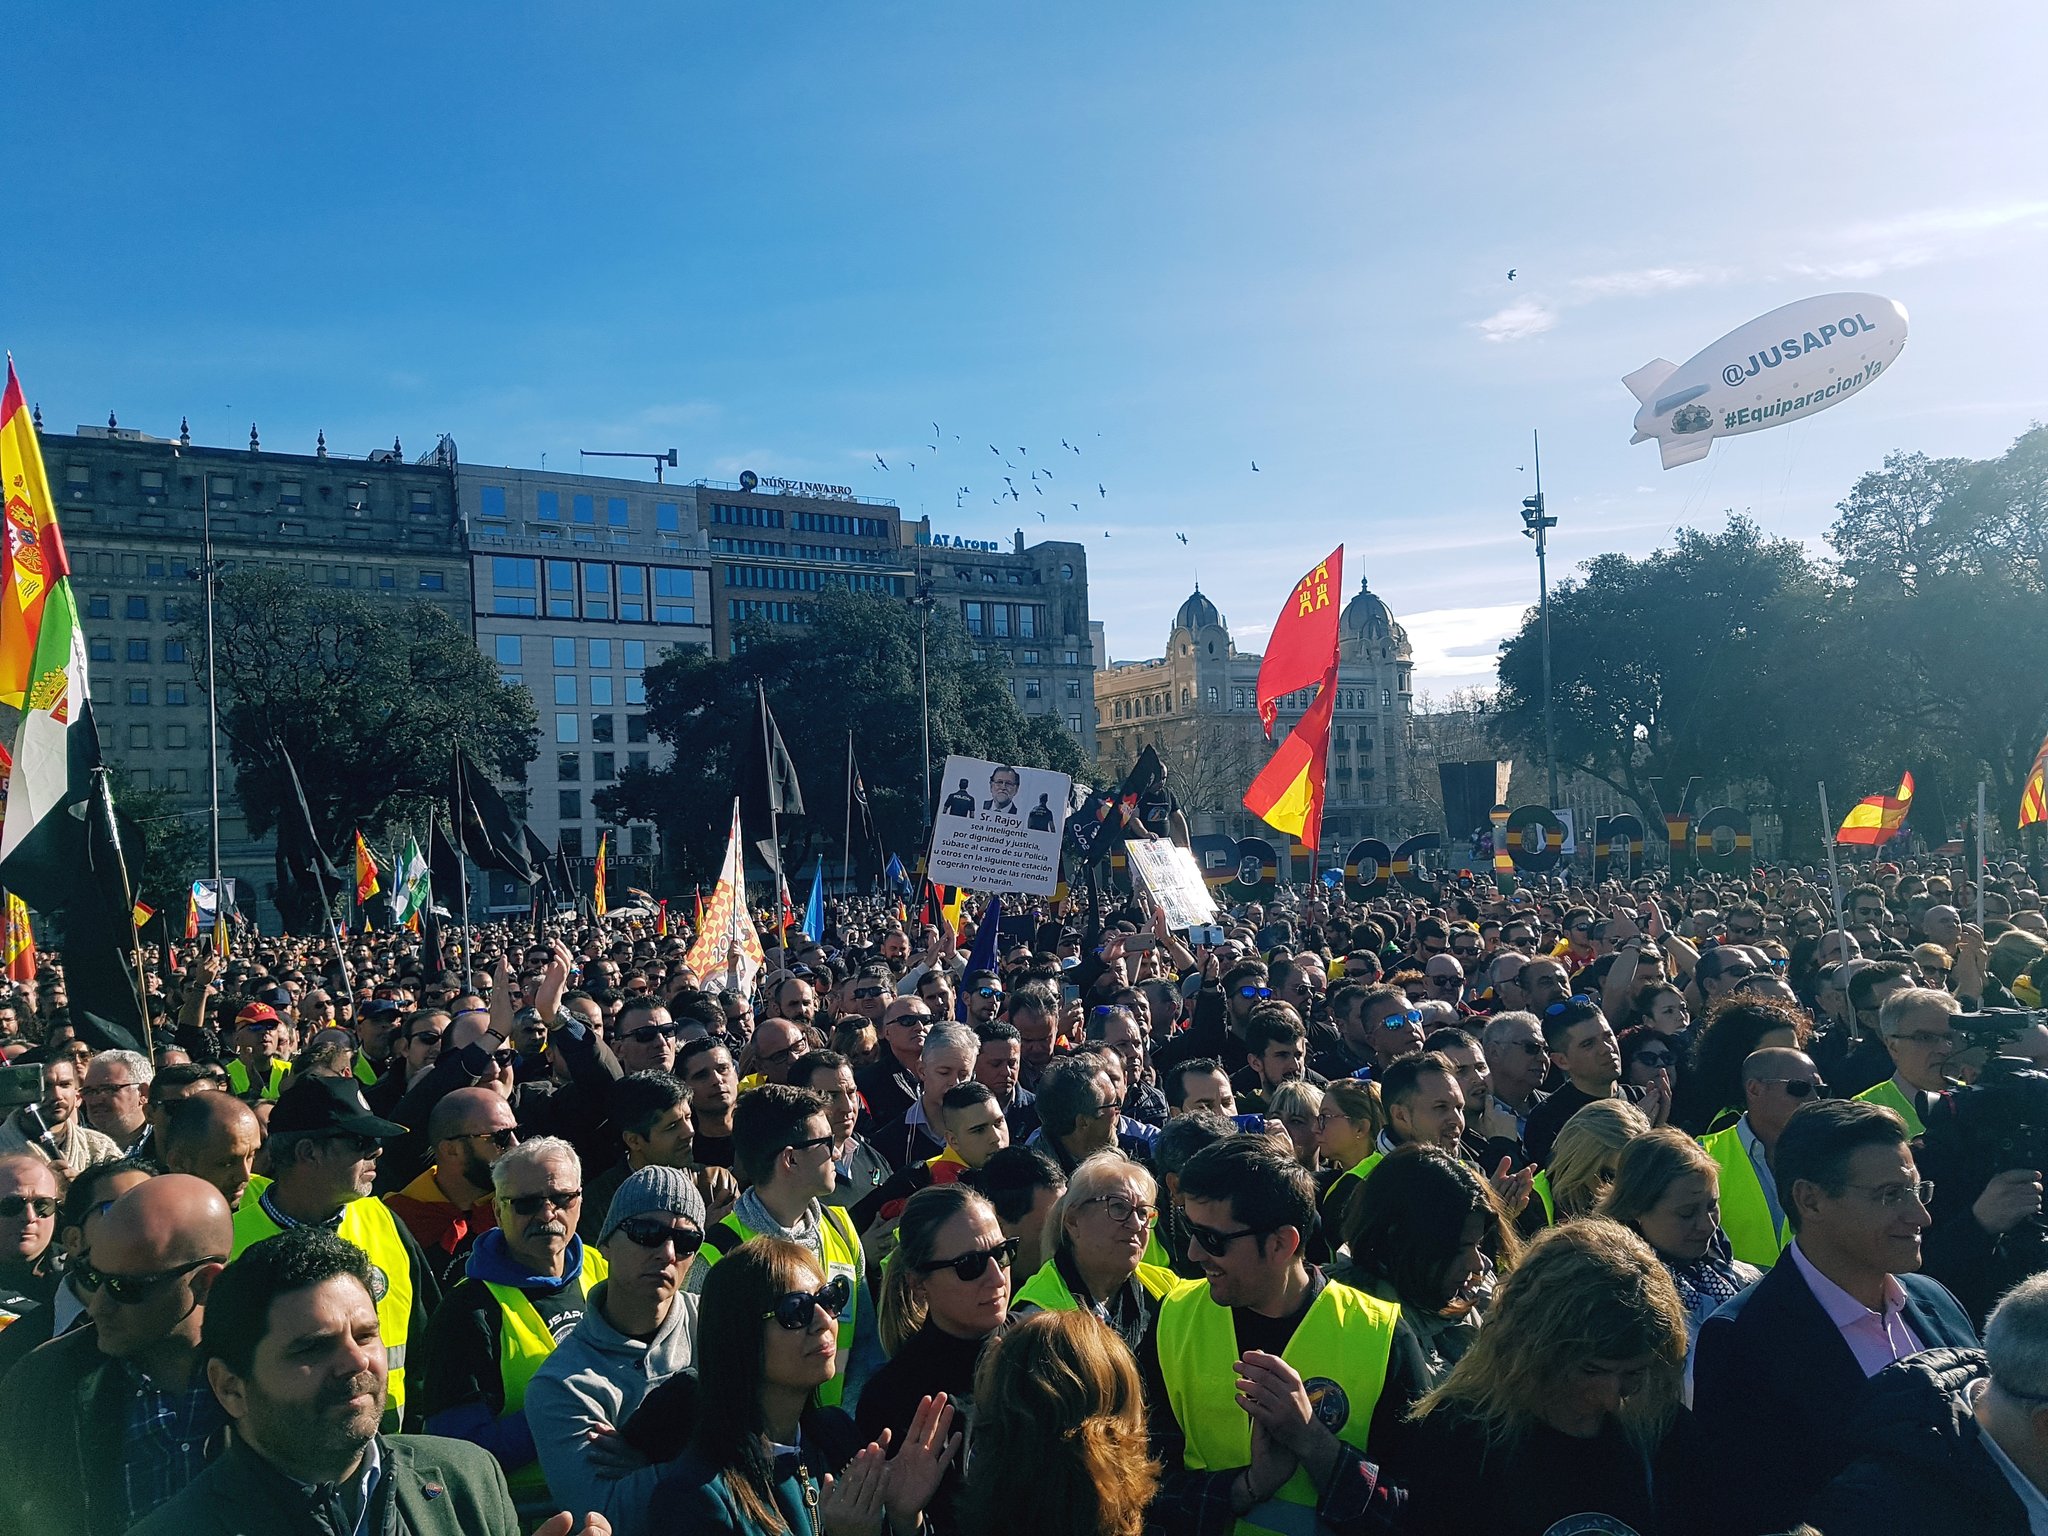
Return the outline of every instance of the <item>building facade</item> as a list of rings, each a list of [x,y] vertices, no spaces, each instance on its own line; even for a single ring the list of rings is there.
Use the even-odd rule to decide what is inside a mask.
[[[653,825],[602,825],[592,800],[627,768],[662,768],[670,751],[650,736],[645,715],[645,670],[673,647],[710,650],[714,632],[711,570],[694,487],[557,472],[465,465],[458,473],[457,494],[472,563],[473,625],[478,645],[508,683],[528,689],[541,724],[539,755],[526,774],[527,820],[541,839],[576,861],[593,861],[600,836],[610,832],[609,862],[621,883],[650,887],[659,851]],[[527,891],[493,875],[489,903],[496,908],[525,906]]]
[[[210,447],[122,428],[111,417],[107,427],[81,426],[73,435],[42,433],[41,444],[86,635],[91,689],[105,753],[129,784],[167,791],[175,808],[203,815],[209,802],[207,715],[200,655],[180,637],[180,626],[200,613],[201,516],[210,513],[215,558],[225,574],[255,566],[278,570],[311,588],[345,588],[373,601],[434,603],[469,630],[470,580],[455,503],[452,447],[444,441],[417,463],[407,463],[397,446],[357,458],[328,452],[323,437],[310,455],[264,450],[253,427],[248,448]],[[224,742],[220,752],[222,871],[242,881],[242,905],[266,898],[275,873],[272,842],[252,843],[233,790],[233,771]],[[149,892],[153,905],[182,901],[182,893]]]
[[[751,619],[782,627],[809,623],[809,607],[804,595],[838,587],[899,597],[910,595],[910,565],[903,555],[900,509],[893,503],[859,498],[845,486],[762,478],[748,471],[738,483],[699,480],[692,487],[711,557],[714,640],[717,655],[730,657],[734,629]]]
[[[1224,617],[1198,587],[1176,613],[1163,658],[1110,665],[1094,674],[1096,727],[1104,775],[1112,779],[1125,772],[1148,743],[1159,750],[1193,833],[1271,835],[1240,803],[1245,788],[1272,754],[1256,713],[1256,683],[1262,656],[1236,650]],[[1412,647],[1383,601],[1362,582],[1340,619],[1339,676],[1323,822],[1324,846],[1340,848],[1363,836],[1392,839],[1414,829],[1421,812],[1411,785],[1407,743],[1412,712]],[[1300,719],[1313,691],[1305,690],[1281,698],[1275,732],[1276,743]]]

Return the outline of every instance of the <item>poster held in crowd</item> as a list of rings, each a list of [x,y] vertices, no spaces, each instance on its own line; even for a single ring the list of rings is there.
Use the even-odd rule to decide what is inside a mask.
[[[1064,773],[949,755],[944,769],[940,814],[936,817],[927,869],[932,882],[985,891],[1052,895],[1059,881],[1059,859],[1071,780]]]
[[[1147,896],[1164,909],[1168,926],[1180,930],[1213,924],[1217,910],[1208,885],[1191,851],[1165,840],[1127,842],[1125,850],[1133,874]]]

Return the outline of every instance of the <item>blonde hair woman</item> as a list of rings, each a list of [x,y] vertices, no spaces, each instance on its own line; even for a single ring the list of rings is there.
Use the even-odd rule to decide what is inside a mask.
[[[1319,1156],[1318,1121],[1324,1095],[1323,1090],[1302,1080],[1288,1080],[1270,1092],[1266,1113],[1269,1120],[1278,1121],[1288,1136],[1298,1160],[1312,1173],[1317,1169]]]
[[[1184,1283],[1169,1269],[1141,1262],[1157,1211],[1157,1186],[1150,1172],[1118,1150],[1102,1150],[1083,1160],[1049,1213],[1044,1230],[1044,1263],[1015,1293],[1012,1311],[1018,1317],[1033,1311],[1088,1311],[1115,1331],[1134,1352],[1153,1328],[1161,1302]]]
[[[1590,1214],[1614,1177],[1617,1160],[1623,1148],[1650,1129],[1649,1119],[1625,1099],[1608,1099],[1588,1104],[1572,1115],[1555,1138],[1548,1167],[1538,1177],[1544,1202],[1555,1223]]]
[[[1634,1139],[1620,1153],[1615,1178],[1600,1203],[1599,1214],[1628,1226],[1648,1242],[1672,1278],[1686,1315],[1689,1335],[1696,1337],[1700,1322],[1712,1311],[1763,1276],[1760,1267],[1733,1259],[1719,1220],[1719,1166],[1700,1144],[1673,1127],[1660,1127]]]

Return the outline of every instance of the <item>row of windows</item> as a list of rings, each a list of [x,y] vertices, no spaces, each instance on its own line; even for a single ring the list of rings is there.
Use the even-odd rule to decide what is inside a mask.
[[[568,522],[573,526],[596,527],[600,521],[597,497],[589,493],[571,493]],[[507,495],[504,487],[487,485],[480,488],[479,517],[491,521],[508,521]],[[542,489],[536,493],[533,514],[536,520],[547,523],[563,523],[560,492]],[[628,528],[631,524],[629,500],[622,496],[608,496],[604,498],[602,524],[611,528]],[[683,527],[679,502],[659,502],[656,506],[656,526],[659,531],[679,533]]]
[[[129,595],[123,599],[123,617],[130,621],[147,621],[152,617],[150,598],[142,595]],[[113,599],[109,593],[92,593],[87,595],[87,617],[93,619],[109,619],[113,617]],[[165,623],[178,623],[182,618],[182,600],[177,598],[161,599],[161,616]]]
[[[232,503],[247,500],[266,505],[271,504],[264,496],[265,487],[274,483],[260,478],[248,481],[246,496],[235,473],[209,472],[206,477],[206,495],[214,510],[232,510]],[[71,498],[79,499],[91,494],[95,483],[91,465],[74,463],[66,465],[64,487]],[[288,507],[305,505],[305,485],[303,479],[286,477],[275,482],[275,505]],[[146,497],[154,498],[168,495],[167,473],[160,470],[140,470],[136,476],[137,490]],[[431,490],[417,489],[408,492],[408,508],[414,516],[430,517],[436,514],[436,496]],[[360,510],[368,506],[370,483],[357,480],[346,485],[343,497],[348,508]]]
[[[762,539],[713,537],[708,541],[710,550],[715,553],[779,558],[787,554],[787,546],[777,542]]]
[[[728,604],[728,615],[731,622],[738,623],[750,620],[761,620],[773,623],[797,625],[812,623],[813,614],[809,605],[784,601],[731,599]]]
[[[608,706],[621,702],[630,705],[645,704],[645,684],[641,675],[634,673],[624,679],[622,700],[615,697],[615,680],[608,675],[597,675],[580,680],[576,674],[554,674],[553,679],[553,702],[558,705],[574,705],[586,701],[579,697],[581,691],[587,688],[589,705]]]
[[[873,591],[901,597],[903,589],[901,578],[863,573],[841,573],[800,568],[728,564],[724,569],[724,578],[728,587],[818,592],[831,588],[847,588],[858,591]]]
[[[625,668],[636,672],[644,670],[647,663],[648,642],[630,639],[617,643],[607,638],[592,637],[582,642],[589,667],[605,671],[613,666],[615,654],[621,658]],[[502,666],[520,666],[525,658],[525,637],[517,635],[498,635],[493,637],[494,658]],[[577,664],[578,638],[557,635],[549,638],[549,659],[555,668],[574,668]]]
[[[715,524],[768,528],[783,528],[783,511],[779,508],[715,503],[711,507],[711,522]]]
[[[154,686],[149,680],[129,680],[125,685],[126,702],[132,706],[149,706],[154,702],[153,692]],[[188,685],[181,681],[166,681],[162,687],[162,701],[165,705],[174,707],[187,705],[188,701]]]
[[[788,547],[789,554],[796,558],[843,564],[880,564],[900,558],[892,550],[829,545],[795,544]]]
[[[577,745],[581,739],[582,716],[572,713],[556,713],[555,718],[555,739],[558,745]],[[589,740],[594,743],[613,743],[616,738],[616,715],[606,713],[589,716]],[[626,717],[626,739],[629,744],[644,744],[649,740],[646,718],[644,714],[630,714]]]
[[[889,537],[890,527],[885,519],[805,511],[792,513],[790,525],[796,531],[879,539]]]
[[[613,856],[650,857],[654,854],[654,829],[646,825],[610,831],[610,848]],[[584,828],[566,824],[559,829],[559,843],[562,853],[571,859],[585,857],[585,843]]]
[[[1036,699],[1043,696],[1041,679],[1033,677],[1022,680],[1022,696],[1027,699]],[[1081,685],[1079,679],[1067,679],[1064,683],[1065,697],[1070,700],[1078,700],[1081,696]]]
[[[545,569],[545,616],[669,624],[696,624],[695,571],[682,567],[494,556],[491,561],[493,587],[492,612],[499,615],[535,617],[542,613],[541,580]]]
[[[971,636],[1004,639],[1014,636],[1023,639],[1037,638],[1042,631],[1043,606],[1034,604],[988,603],[974,601],[962,603],[962,610],[966,628]]]
[[[152,658],[153,642],[146,638],[128,637],[124,642],[125,660],[137,663],[149,663]],[[115,642],[109,637],[88,637],[88,655],[90,662],[115,661]],[[172,638],[162,641],[162,661],[169,663],[185,663],[188,659],[188,649],[182,640]]]
[[[618,777],[617,753],[610,751],[596,751],[590,754],[590,780],[597,783],[614,782]],[[557,780],[562,783],[579,783],[584,778],[584,754],[572,751],[557,754]],[[649,766],[650,754],[644,750],[626,753],[625,767],[631,770],[645,770]],[[563,812],[570,819],[575,819],[574,814]]]

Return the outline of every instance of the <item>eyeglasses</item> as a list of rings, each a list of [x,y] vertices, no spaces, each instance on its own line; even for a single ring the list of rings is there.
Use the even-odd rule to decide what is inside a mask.
[[[1940,1031],[1920,1030],[1920,1031],[1898,1033],[1888,1037],[1893,1040],[1927,1048],[1950,1043],[1954,1038],[1950,1032]]]
[[[787,1150],[798,1151],[832,1147],[835,1143],[836,1138],[829,1134],[795,1141],[787,1143]]]
[[[9,1195],[0,1197],[0,1219],[20,1219],[31,1214],[37,1219],[49,1219],[54,1215],[58,1206],[58,1200],[52,1197]]]
[[[1150,1204],[1132,1200],[1124,1195],[1104,1195],[1091,1198],[1080,1203],[1083,1208],[1101,1204],[1113,1223],[1120,1225],[1128,1225],[1134,1222],[1143,1225],[1149,1225],[1157,1213],[1157,1208]]]
[[[1587,994],[1575,994],[1565,1000],[1546,1006],[1545,1017],[1556,1017],[1574,1006],[1594,1004],[1595,1000]]]
[[[89,1086],[82,1089],[81,1096],[86,1099],[115,1095],[124,1089],[139,1086],[131,1083],[121,1083]]]
[[[1419,1025],[1422,1021],[1422,1015],[1419,1010],[1411,1008],[1403,1012],[1390,1013],[1380,1020],[1377,1027],[1390,1028],[1402,1025]]]
[[[1653,1067],[1667,1067],[1673,1064],[1675,1058],[1670,1052],[1644,1050],[1638,1052],[1634,1058],[1634,1062]]]
[[[519,1053],[515,1048],[505,1047],[496,1050],[491,1053],[491,1059],[495,1066],[502,1068],[514,1065],[519,1060]]]
[[[1001,999],[1006,995],[1001,987],[982,986],[975,989],[974,995],[983,999]]]
[[[1817,1079],[1764,1079],[1760,1081],[1780,1085],[1787,1095],[1796,1099],[1803,1099],[1811,1096],[1823,1098],[1829,1096],[1829,1089],[1825,1081]]]
[[[912,1014],[907,1012],[885,1021],[885,1027],[901,1027],[922,1030],[928,1028],[933,1019],[929,1013]]]
[[[1265,1237],[1273,1230],[1249,1227],[1227,1232],[1222,1232],[1189,1222],[1185,1224],[1190,1238],[1212,1257],[1222,1257],[1236,1241],[1246,1237]]]
[[[796,1332],[808,1328],[816,1312],[821,1310],[834,1320],[840,1317],[851,1299],[852,1285],[848,1277],[840,1275],[816,1292],[789,1292],[778,1297],[770,1310],[762,1315],[763,1321],[772,1320],[785,1330]]]
[[[640,1044],[652,1044],[662,1039],[675,1037],[678,1031],[677,1026],[650,1025],[638,1027],[626,1032],[624,1037]]]
[[[1481,952],[1480,946],[1453,945],[1450,952],[1455,956],[1463,958],[1477,957]]]
[[[961,1282],[971,1283],[977,1281],[986,1273],[989,1264],[992,1260],[1006,1269],[1014,1261],[1020,1248],[1019,1240],[1012,1238],[1003,1240],[990,1248],[973,1250],[950,1259],[933,1260],[916,1266],[918,1274],[930,1275],[949,1268]]]
[[[69,1271],[81,1290],[94,1294],[103,1289],[117,1304],[132,1305],[143,1303],[159,1292],[166,1283],[208,1264],[225,1263],[227,1255],[214,1255],[190,1261],[173,1269],[141,1275],[114,1275],[97,1270],[89,1262],[81,1261]]]
[[[697,1253],[703,1242],[703,1234],[695,1228],[674,1226],[653,1217],[635,1217],[620,1223],[614,1230],[636,1245],[651,1250],[660,1248],[664,1244],[672,1244],[678,1259]]]
[[[857,1000],[870,1000],[884,995],[885,988],[878,986],[854,988],[850,996]]]
[[[431,1030],[415,1032],[408,1037],[408,1044],[438,1045],[443,1037],[443,1031]]]
[[[1879,1186],[1845,1185],[1845,1189],[1869,1196],[1881,1208],[1888,1211],[1902,1208],[1910,1201],[1917,1202],[1920,1206],[1930,1208],[1935,1188],[1933,1180],[1924,1180],[1911,1184],[1895,1184]]]
[[[358,1159],[368,1158],[381,1154],[382,1142],[379,1138],[359,1133],[339,1132],[328,1136],[325,1140],[342,1142],[350,1144]]]
[[[551,1190],[532,1194],[505,1197],[505,1203],[516,1213],[522,1216],[531,1216],[539,1213],[546,1205],[565,1212],[581,1198],[582,1190],[564,1191]]]
[[[452,1139],[480,1139],[488,1141],[499,1150],[508,1150],[518,1144],[518,1134],[514,1128],[503,1128],[495,1130],[477,1133],[464,1133],[461,1137]]]
[[[1268,999],[1273,995],[1271,990],[1268,986],[1247,984],[1240,986],[1237,990],[1237,995],[1242,998],[1249,999]]]

